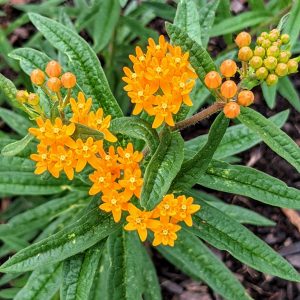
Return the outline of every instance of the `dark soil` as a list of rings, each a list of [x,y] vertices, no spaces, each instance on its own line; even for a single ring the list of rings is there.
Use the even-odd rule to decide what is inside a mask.
[[[294,267],[300,270],[300,233],[290,222],[280,209],[240,196],[216,192],[208,189],[204,190],[217,196],[227,202],[239,205],[253,210],[278,223],[275,227],[261,227],[247,226],[252,231],[291,262]],[[253,298],[261,300],[300,300],[300,284],[291,282],[263,274],[243,265],[226,252],[212,249],[215,254],[222,259],[242,283]],[[169,263],[157,252],[153,249],[153,258],[159,276],[164,298],[166,300],[217,300],[222,299],[203,283],[193,281]],[[241,164],[250,166],[267,173],[282,180],[292,187],[300,188],[300,176],[295,169],[269,149],[265,144],[262,143],[248,151],[240,154]],[[300,115],[287,101],[278,95],[277,104],[274,110],[268,109],[262,97],[260,89],[256,88],[255,93],[256,102],[252,107],[268,117],[286,109],[290,109],[290,117],[282,129],[300,145]],[[28,25],[12,33],[10,40],[14,47],[21,45],[32,31],[32,26]],[[188,139],[207,132],[213,119],[209,119],[184,132],[184,138]],[[5,28],[10,21],[19,14],[10,5],[6,5],[1,7],[8,14],[8,18],[0,18],[0,27]],[[151,26],[164,33],[163,20],[157,19]],[[11,69],[5,69],[0,72],[14,80],[16,75]],[[299,91],[300,79],[298,75],[291,78]],[[217,42],[212,44],[213,52]]]

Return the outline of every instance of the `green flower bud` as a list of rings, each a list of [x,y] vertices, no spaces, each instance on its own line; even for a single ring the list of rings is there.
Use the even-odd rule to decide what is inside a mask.
[[[266,39],[262,37],[258,37],[256,41],[257,46],[258,45],[262,45],[262,44],[265,40]]]
[[[271,46],[271,47],[267,49],[267,54],[268,56],[272,56],[277,57],[279,55],[280,51],[280,49],[276,46]]]
[[[272,86],[270,85],[275,85],[278,81],[278,77],[274,74],[269,74],[266,80],[267,85]]]
[[[266,39],[268,39],[268,33],[267,32],[263,32],[259,35],[262,37]]]
[[[31,106],[35,106],[39,104],[39,97],[38,95],[34,93],[30,93],[28,97],[28,104],[33,105]]]
[[[276,33],[270,33],[269,35],[269,39],[271,42],[275,42],[278,38]]]
[[[288,68],[287,64],[283,63],[278,63],[278,65],[276,67],[275,72],[278,76],[282,77],[287,75],[288,73]]]
[[[278,57],[278,61],[281,63],[287,63],[289,59],[291,56],[291,52],[289,51],[281,51]]]
[[[282,34],[281,36],[281,40],[283,44],[288,44],[290,40],[290,36],[287,34]]]
[[[282,44],[283,43],[279,40],[278,40],[274,42],[273,41],[272,46],[275,46],[280,47]]]
[[[261,43],[261,46],[264,48],[269,48],[271,45],[272,44],[270,40],[266,39]]]
[[[253,56],[249,62],[250,66],[255,69],[257,69],[261,67],[263,63],[263,61],[261,57],[259,56]]]
[[[240,49],[238,53],[238,57],[240,61],[249,61],[253,55],[253,52],[250,47],[246,46]]]
[[[257,78],[260,80],[265,80],[263,79],[267,78],[268,74],[268,70],[264,67],[259,67],[261,68],[257,69],[255,73]]]
[[[288,68],[288,72],[291,73],[297,73],[298,71],[298,62],[295,60],[294,59],[290,59],[287,64]]]
[[[275,37],[275,41],[276,40],[280,37],[280,30],[276,29],[274,29],[270,31],[269,36],[271,35]]]
[[[276,58],[272,56],[268,56],[265,60],[264,58],[264,63],[265,67],[269,70],[274,70],[276,68],[277,64],[277,60]]]
[[[263,57],[265,56],[265,52],[266,52],[264,48],[260,46],[256,46],[254,51],[254,55],[256,56]]]

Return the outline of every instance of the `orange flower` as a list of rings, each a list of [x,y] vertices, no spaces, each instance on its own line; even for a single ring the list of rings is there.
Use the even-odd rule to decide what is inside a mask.
[[[193,221],[192,220],[192,216],[190,216],[201,209],[200,205],[194,204],[193,205],[193,200],[195,200],[191,197],[186,198],[186,196],[182,195],[177,198],[177,212],[175,216],[173,216],[172,220],[173,222],[173,218],[177,221],[184,221],[188,226],[192,226]]]
[[[124,87],[125,92],[126,91],[130,91],[134,90],[136,85],[140,82],[144,83],[142,77],[141,79],[137,72],[132,72],[128,67],[124,67],[123,70],[126,76],[122,77],[122,80],[128,84]]]
[[[78,100],[77,102],[74,98],[70,98],[71,110],[72,108],[73,115],[70,121],[73,122],[82,124],[87,125],[88,115],[92,105],[92,98],[88,98],[86,101],[84,94],[81,92],[79,92],[78,95]]]
[[[132,55],[129,55],[129,59],[134,63],[137,69],[142,70],[146,67],[147,63],[149,60],[150,55],[147,55],[147,58],[146,56],[143,52],[141,48],[138,46],[135,48],[136,52],[136,56]]]
[[[119,184],[115,182],[116,178],[116,177],[103,166],[104,167],[100,167],[91,174],[90,173],[89,178],[93,183],[93,184],[89,191],[89,195],[94,195],[100,192],[105,191],[113,190],[113,189],[117,190],[120,188]]]
[[[153,217],[173,217],[177,214],[178,208],[178,201],[174,196],[174,194],[167,194],[154,210],[153,213]]]
[[[181,226],[171,223],[167,220],[162,221],[162,219],[159,224],[159,226],[153,228],[154,234],[153,246],[156,246],[162,244],[165,246],[169,245],[169,246],[173,247],[174,246],[174,242],[177,238],[177,236],[176,232],[178,232],[181,228]]]
[[[121,166],[118,162],[118,154],[115,153],[115,148],[112,146],[110,146],[108,152],[108,153],[101,147],[99,147],[99,153],[101,158],[101,162],[112,174],[114,176],[117,178],[121,177],[120,176],[120,172]]]
[[[148,52],[155,57],[159,58],[163,58],[166,54],[166,52],[168,48],[168,44],[165,40],[164,36],[162,35],[160,35],[158,44],[156,44],[154,40],[151,38],[148,39],[149,46],[147,46]]]
[[[48,168],[49,172],[55,177],[58,178],[62,170],[65,172],[69,180],[72,180],[74,177],[74,168],[76,165],[76,160],[74,159],[74,155],[73,151],[69,149],[65,149],[64,147],[59,145],[59,146],[52,148],[51,155],[50,153],[51,164]]]
[[[98,153],[100,147],[102,147],[102,141],[94,141],[92,137],[90,137],[85,141],[87,142],[83,142],[81,139],[77,139],[76,144],[77,146],[75,150],[75,154],[77,161],[76,168],[76,172],[78,172],[82,171],[85,167],[88,162],[92,167],[96,168],[99,163],[99,158],[97,158],[96,153]]]
[[[38,128],[34,128],[34,127],[28,129],[30,130],[27,130],[39,140],[42,141],[45,139],[45,135],[46,131],[47,130],[51,127],[51,123],[49,119],[48,118],[45,122],[42,118],[43,117],[39,117],[35,120],[38,126]]]
[[[137,231],[138,233],[141,240],[141,241],[145,241],[147,237],[147,228],[153,229],[154,228],[159,225],[159,222],[155,220],[151,219],[152,212],[142,211],[130,203],[128,206],[129,216],[126,217],[126,221],[129,222],[125,225],[124,229],[130,231],[138,230]]]
[[[122,210],[127,210],[128,208],[128,202],[130,198],[128,195],[123,192],[120,193],[114,190],[111,190],[102,196],[102,200],[104,203],[99,206],[99,208],[107,212],[112,212],[113,216],[115,222],[119,222],[121,218],[122,212]]]
[[[143,158],[143,154],[137,151],[134,151],[132,143],[129,143],[126,148],[127,149],[124,149],[120,147],[117,148],[117,151],[119,155],[118,160],[123,166],[123,168],[131,167],[135,167],[142,159]]]
[[[125,169],[124,174],[124,179],[118,181],[121,187],[125,188],[125,193],[129,194],[131,196],[134,194],[138,199],[140,196],[141,188],[143,184],[143,180],[141,176],[141,170],[138,168],[132,171],[131,169]]]
[[[88,126],[99,131],[103,133],[104,137],[104,139],[110,142],[115,142],[118,140],[117,139],[108,129],[110,125],[111,117],[110,115],[104,117],[102,108],[99,108],[96,113],[92,112],[89,113],[88,118]]]
[[[33,161],[36,161],[36,168],[34,172],[35,174],[39,175],[43,173],[48,170],[48,168],[52,161],[49,154],[48,147],[42,144],[39,144],[37,147],[37,154],[31,154],[30,157]]]

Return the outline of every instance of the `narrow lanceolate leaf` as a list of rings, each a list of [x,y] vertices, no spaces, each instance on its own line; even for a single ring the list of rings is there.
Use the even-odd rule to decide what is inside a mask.
[[[27,145],[31,142],[34,137],[30,134],[28,134],[23,138],[15,142],[11,143],[7,145],[1,150],[1,154],[4,156],[14,156],[18,154],[25,149]]]
[[[300,99],[298,93],[290,79],[288,77],[284,77],[280,79],[278,83],[278,90],[281,95],[290,102],[291,105],[299,112],[300,112]]]
[[[103,134],[103,133],[99,131],[82,124],[76,123],[76,128],[74,133],[73,136],[74,139],[78,139],[79,138],[85,141],[90,137],[92,137],[95,141],[98,140],[103,140],[104,135]]]
[[[183,148],[184,142],[180,134],[176,132],[171,133],[168,128],[164,128],[164,129],[159,146],[150,161],[146,169],[144,176],[144,182],[141,194],[141,204],[146,210],[151,210],[161,201],[163,197],[168,191],[171,183],[179,171],[184,157]]]
[[[293,1],[293,6],[290,13],[289,17],[286,24],[284,28],[284,32],[290,35],[290,41],[292,48],[294,45],[297,41],[299,37],[300,29],[300,24],[298,20],[299,20],[300,16],[300,3],[299,1],[295,1],[294,3]]]
[[[87,250],[83,253],[75,255],[64,261],[63,266],[63,279],[60,296],[61,300],[88,300],[93,281],[99,266],[101,256],[105,241],[101,241],[92,247]]]
[[[62,272],[61,264],[56,264],[49,266],[38,269],[33,272],[29,278],[26,284],[13,299],[18,300],[50,300],[55,294],[58,290],[61,282],[62,276]]]
[[[94,208],[77,221],[57,233],[26,248],[20,251],[0,267],[1,272],[17,272],[31,270],[44,265],[61,261],[87,249],[105,238],[111,233],[115,231],[120,225],[115,223],[109,214],[102,212],[97,208]]]
[[[7,224],[0,224],[0,236],[21,235],[29,231],[38,227],[42,224],[46,224],[56,217],[68,210],[72,210],[80,205],[84,205],[82,202],[83,198],[87,205],[88,198],[85,192],[74,192],[70,193],[66,196],[47,201],[47,202],[34,208],[28,210],[11,218]]]
[[[204,281],[215,291],[226,299],[231,300],[241,300],[252,299],[246,292],[242,285],[220,260],[196,237],[192,234],[182,229],[179,233],[174,247],[167,247],[159,246],[157,249],[164,257],[177,267],[194,279]]]
[[[220,113],[215,120],[210,129],[208,139],[206,143],[203,148],[196,153],[194,157],[183,164],[180,171],[172,183],[171,190],[180,191],[191,187],[196,184],[199,179],[205,172],[213,156],[225,133],[229,123],[229,119],[227,119],[223,113]]]
[[[95,105],[103,107],[105,114],[109,114],[115,117],[119,117],[123,115],[121,110],[109,87],[107,80],[99,61],[96,55],[85,40],[71,30],[55,21],[39,15],[30,12],[29,17],[33,23],[52,45],[67,55],[76,73],[78,79],[78,83],[83,91],[89,96],[93,98]]]
[[[221,191],[247,196],[262,202],[275,206],[300,209],[300,190],[288,186],[283,182],[273,177],[262,172],[249,167],[233,165],[219,161],[212,161],[205,173],[198,181],[198,183],[206,187],[212,188]]]
[[[193,0],[181,0],[178,5],[177,7],[176,14],[174,21],[174,25],[178,26],[179,27],[188,34],[191,39],[192,39],[200,45],[202,44],[201,39],[201,29],[200,24],[199,15],[196,4]]]
[[[134,117],[123,117],[112,120],[110,127],[111,132],[118,133],[126,135],[133,138],[140,139],[144,140],[150,149],[152,154],[155,152],[159,144],[159,138],[156,130],[152,129],[151,125],[146,121],[140,118]]]
[[[260,135],[261,139],[275,152],[286,160],[292,165],[300,172],[300,150],[297,144],[286,134],[278,128],[271,122],[259,113],[254,110],[250,108],[245,107],[241,107],[241,113],[238,118],[241,122],[247,126],[255,132]]]
[[[166,26],[167,31],[174,45],[179,46],[186,52],[189,52],[190,62],[198,76],[203,83],[205,75],[209,72],[216,69],[213,61],[207,51],[201,46],[189,37],[187,33],[177,26],[172,24],[167,23]]]
[[[193,216],[193,227],[186,228],[191,232],[220,250],[226,250],[236,258],[242,262],[259,271],[293,281],[300,281],[300,276],[296,270],[291,265],[264,242],[261,240],[245,227],[240,224],[217,209],[211,206],[201,199],[197,199],[197,203],[201,205],[201,210]]]
[[[214,155],[214,158],[219,159],[234,155],[250,148],[262,141],[261,137],[243,124],[233,126],[229,127],[226,132]],[[204,146],[208,138],[208,134],[203,135],[185,142],[185,156],[190,157],[195,156],[196,152]],[[282,127],[285,123],[288,117],[290,111],[286,110],[275,115],[268,120],[272,121],[277,127]]]
[[[277,90],[277,84],[276,84],[272,86],[268,86],[264,81],[261,86],[262,88],[263,95],[266,102],[269,107],[269,108],[273,109],[275,107],[275,103]]]
[[[15,195],[45,195],[58,193],[70,188],[66,180],[52,178],[52,177],[46,180],[42,179],[42,177],[34,174],[34,162],[27,159],[22,158],[18,157],[10,157],[0,156],[0,193]]]
[[[26,74],[30,75],[33,70],[35,69],[39,69],[44,70],[46,66],[47,63],[51,60],[46,54],[34,49],[30,48],[18,48],[20,49],[16,49],[8,55],[12,58],[20,61],[20,65],[22,69]]]

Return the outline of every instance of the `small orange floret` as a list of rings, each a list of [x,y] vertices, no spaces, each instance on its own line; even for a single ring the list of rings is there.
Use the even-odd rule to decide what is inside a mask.
[[[223,76],[227,77],[225,78],[233,77],[235,74],[237,70],[237,66],[235,62],[233,60],[229,59],[223,61],[220,67],[220,70]]]
[[[228,80],[224,82],[221,87],[221,93],[225,98],[229,99],[235,96],[237,92],[237,86],[235,82],[231,80]]]
[[[240,106],[235,102],[228,102],[224,107],[223,111],[226,117],[232,119],[236,118],[240,113]]]
[[[246,46],[249,46],[251,42],[251,35],[249,33],[245,32],[242,32],[238,34],[235,40],[235,42],[239,48]]]
[[[211,89],[215,89],[219,87],[221,85],[222,81],[222,79],[219,73],[215,71],[210,71],[210,72],[206,74],[204,81],[206,86]]]
[[[59,78],[55,77],[52,77],[48,79],[47,83],[47,87],[53,92],[59,92],[61,88],[61,80]]]
[[[57,61],[51,60],[53,61],[50,61],[47,65],[45,70],[47,75],[50,77],[59,77],[61,74],[61,66]]]
[[[254,101],[254,96],[253,92],[248,90],[243,90],[245,91],[241,91],[238,95],[238,101],[237,99],[238,104],[242,105],[243,106],[247,106],[251,105]]]
[[[61,82],[64,88],[70,89],[74,87],[76,84],[76,77],[73,73],[69,72],[65,73],[64,73],[61,78]]]
[[[45,81],[45,76],[44,72],[39,69],[36,69],[31,72],[30,78],[32,82],[33,83],[39,86],[43,84]]]

